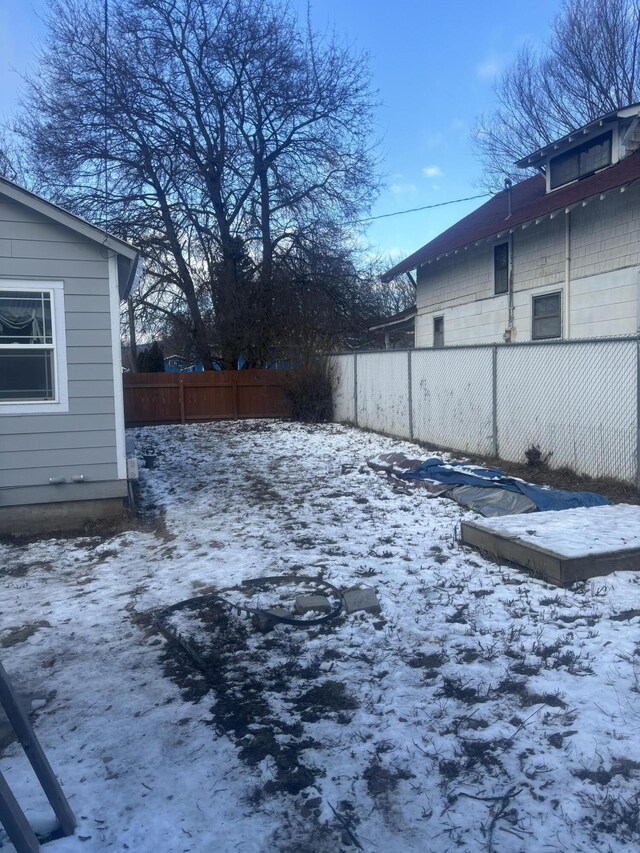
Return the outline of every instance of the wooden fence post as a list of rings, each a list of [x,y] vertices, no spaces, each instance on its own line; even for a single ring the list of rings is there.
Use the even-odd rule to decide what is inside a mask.
[[[182,377],[179,380],[179,394],[180,416],[180,423],[185,425],[186,421],[185,402],[184,383]]]
[[[237,376],[232,376],[233,394],[233,419],[238,419],[239,407],[239,392],[238,387]]]

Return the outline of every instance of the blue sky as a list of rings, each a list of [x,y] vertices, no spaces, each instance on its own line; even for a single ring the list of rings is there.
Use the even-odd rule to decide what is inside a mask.
[[[377,215],[478,194],[481,169],[469,135],[476,115],[495,106],[494,80],[525,41],[544,42],[561,0],[538,0],[534,4],[508,0],[437,0],[311,0],[312,21],[317,29],[334,28],[337,34],[369,54],[374,82],[382,104],[377,113],[377,129],[381,142],[381,165],[385,186],[371,213]],[[35,48],[43,30],[37,15],[47,8],[47,0],[0,0],[0,113],[11,114],[20,82],[18,74],[33,64]],[[386,219],[370,224],[367,234],[373,248],[394,261],[412,252],[478,205],[478,201]],[[294,6],[304,10],[305,0],[292,0]]]

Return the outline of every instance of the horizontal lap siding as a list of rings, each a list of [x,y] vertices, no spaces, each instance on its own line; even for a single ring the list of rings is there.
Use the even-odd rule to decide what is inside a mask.
[[[13,488],[18,487],[49,485],[54,489],[56,485],[50,485],[49,478],[56,479],[63,478],[68,481],[74,476],[83,476],[87,483],[116,480],[112,463],[98,464],[93,463],[91,466],[82,464],[47,464],[46,467],[26,468],[21,471],[20,483],[16,484],[11,476],[12,471],[1,471],[1,480],[0,491],[4,492],[7,486]],[[56,453],[51,458],[55,461]],[[47,479],[42,479],[45,472]]]
[[[43,452],[67,450],[77,448],[94,448],[98,449],[107,448],[115,443],[115,430],[86,430],[71,432],[64,431],[60,432],[46,432],[37,434],[37,451],[33,451],[34,443],[33,434],[18,433],[14,435],[3,435],[0,447],[0,455],[16,451]],[[8,467],[14,467],[11,463]]]
[[[638,322],[637,310],[640,266],[640,186],[639,182],[622,193],[615,192],[560,214],[524,228],[516,227],[512,233],[513,295],[513,325],[511,339],[515,342],[532,340],[532,297],[548,292],[562,292],[563,332],[567,333],[565,311],[569,311],[568,338],[635,334]],[[509,322],[508,298],[503,295],[495,295],[493,277],[493,245],[498,241],[483,242],[421,266],[417,272],[417,290],[416,347],[433,346],[433,317],[444,317],[444,345],[500,343]],[[565,281],[569,272],[569,292]],[[567,235],[569,239],[569,254],[567,259]]]
[[[105,480],[103,481],[90,481],[78,483],[67,483],[53,486],[47,483],[46,485],[38,484],[4,490],[0,488],[0,507],[19,506],[25,504],[37,504],[99,499],[124,498],[127,494],[127,482],[123,480]]]
[[[46,485],[50,478],[82,475],[87,482],[117,479],[115,419],[108,274],[108,262],[105,250],[96,244],[12,201],[0,196],[0,278],[63,280],[64,286],[69,402],[69,412],[60,414],[0,415],[0,489]]]
[[[68,476],[82,474],[86,475],[85,466],[108,465],[112,459],[111,449],[107,447],[73,447],[66,449],[29,449],[29,468],[35,470],[45,469],[49,470],[54,464],[57,469],[66,471]],[[10,472],[14,470],[24,470],[24,462],[20,451],[14,452],[10,451],[6,452],[0,451],[0,471],[11,479]]]

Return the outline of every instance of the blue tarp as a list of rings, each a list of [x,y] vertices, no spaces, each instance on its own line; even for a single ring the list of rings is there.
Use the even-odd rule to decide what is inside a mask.
[[[433,480],[453,486],[468,485],[491,488],[499,488],[521,493],[530,499],[540,511],[551,511],[605,505],[610,502],[601,495],[589,492],[571,492],[533,484],[509,477],[499,470],[453,463],[444,463],[440,458],[432,458],[425,461],[415,470],[397,474],[399,478],[410,480]]]

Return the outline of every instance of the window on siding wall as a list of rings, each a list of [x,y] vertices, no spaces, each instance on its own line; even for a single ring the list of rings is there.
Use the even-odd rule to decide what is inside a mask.
[[[508,293],[509,283],[509,243],[502,243],[494,247],[494,294]]]
[[[596,171],[611,164],[612,156],[612,134],[608,133],[574,148],[569,151],[550,160],[550,188],[554,189],[592,174]]]
[[[444,317],[436,317],[433,321],[433,346],[436,348],[444,348]]]
[[[549,294],[533,297],[532,324],[532,339],[537,340],[555,338],[561,337],[561,293],[557,293]]]
[[[6,403],[29,402],[55,402],[57,398],[56,377],[54,302],[54,292],[49,290],[12,290],[0,288],[0,402]]]

